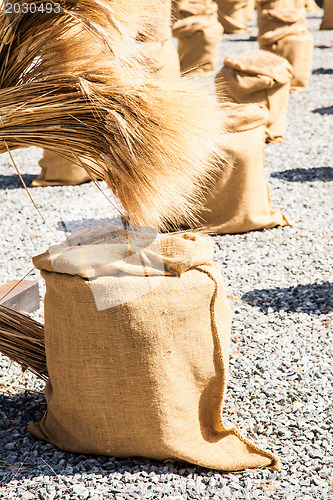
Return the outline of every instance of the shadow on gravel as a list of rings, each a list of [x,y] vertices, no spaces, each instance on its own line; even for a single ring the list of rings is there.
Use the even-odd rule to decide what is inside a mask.
[[[164,476],[171,473],[186,477],[195,473],[206,477],[207,469],[186,463],[164,463],[140,457],[136,457],[125,459],[103,456],[68,453],[63,451],[48,443],[36,439],[27,432],[27,425],[30,420],[40,420],[46,408],[45,400],[42,394],[37,394],[29,390],[15,395],[0,394],[0,498],[5,498],[6,489],[12,490],[11,481],[31,481],[33,487],[43,486],[43,478],[54,477],[56,483],[60,484],[63,490],[71,494],[76,493],[75,486],[85,483],[80,474],[109,478],[113,473],[145,474],[144,480],[151,471],[156,476]],[[121,483],[116,481],[119,485],[108,488],[110,498],[114,498],[117,493],[124,494]],[[70,485],[66,482],[66,477],[70,477],[79,474],[74,483]],[[29,483],[25,482],[24,488],[29,487]]]
[[[17,175],[0,175],[0,190],[8,189],[12,189],[23,188],[23,186],[20,179]],[[27,174],[23,174],[22,176],[27,186],[30,187],[31,185],[32,180],[37,176],[35,175]]]
[[[236,35],[233,35],[229,38],[234,42],[256,42],[257,40],[257,36],[241,37],[243,38],[241,38]]]
[[[295,287],[254,290],[243,295],[242,300],[258,308],[266,313],[270,307],[275,312],[281,310],[288,312],[302,312],[315,315],[327,314],[333,311],[333,283],[326,282],[321,284],[299,285]]]
[[[333,74],[333,68],[318,68],[314,70],[313,69],[312,74],[317,75],[329,75]]]
[[[315,45],[315,48],[322,49],[329,49],[333,48],[333,44],[329,45]]]
[[[315,108],[317,109],[312,110],[312,113],[317,113],[322,115],[333,114],[333,106],[328,106],[330,107]]]
[[[319,167],[315,168],[303,168],[291,169],[279,172],[275,172],[271,174],[271,177],[280,179],[285,180],[291,182],[300,182],[317,181],[321,181],[326,182],[333,181],[333,167]]]

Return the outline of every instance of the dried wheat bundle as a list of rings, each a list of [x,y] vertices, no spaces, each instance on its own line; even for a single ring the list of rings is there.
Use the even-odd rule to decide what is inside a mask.
[[[161,229],[176,225],[181,220],[193,221],[195,211],[200,209],[199,201],[202,188],[214,169],[214,164],[221,151],[220,145],[222,117],[215,102],[205,92],[193,92],[193,84],[179,83],[165,85],[156,81],[140,68],[140,54],[130,36],[126,35],[126,19],[131,12],[124,1],[81,0],[53,22],[51,32],[46,27],[48,21],[42,17],[42,29],[31,26],[29,38],[31,45],[23,42],[25,35],[17,36],[21,28],[11,38],[14,44],[22,39],[21,56],[18,50],[11,50],[12,64],[7,63],[5,75],[16,74],[15,78],[8,78],[0,94],[0,140],[7,142],[0,144],[0,152],[15,148],[33,145],[58,152],[69,159],[76,155],[78,163],[86,160],[90,170],[104,178],[121,202],[134,223],[145,224]],[[26,67],[15,64],[22,59],[29,62]],[[36,54],[32,62],[28,54]]]
[[[31,78],[49,71],[53,73],[67,64],[71,70],[90,69],[98,62],[97,54],[113,58],[120,66],[131,67],[136,58],[140,59],[140,53],[133,40],[137,33],[150,29],[150,23],[154,23],[154,0],[144,0],[127,2],[121,0],[0,0],[0,88],[18,85],[28,71]]]
[[[10,149],[33,145],[52,150],[56,152],[61,150],[64,156],[74,154],[83,159],[89,160],[89,168],[93,170],[92,162],[111,188],[135,223],[150,225],[157,228],[165,228],[167,221],[176,225],[179,219],[193,220],[193,213],[199,205],[200,189],[211,173],[217,156],[221,154],[220,142],[222,117],[216,103],[207,95],[193,92],[188,83],[180,83],[175,86],[154,82],[141,84],[135,80],[126,84],[108,69],[106,73],[90,74],[78,78],[67,76],[50,76],[42,81],[35,81],[0,91],[0,152],[6,151],[4,140]]]
[[[0,305],[0,352],[21,365],[23,369],[28,369],[44,380],[48,379],[44,341],[44,326],[27,316]]]

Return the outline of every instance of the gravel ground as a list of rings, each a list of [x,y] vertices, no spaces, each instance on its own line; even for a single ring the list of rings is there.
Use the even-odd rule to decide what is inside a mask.
[[[163,464],[148,460],[117,460],[113,458],[69,454],[36,440],[26,432],[27,421],[40,419],[44,411],[43,384],[30,374],[21,375],[20,368],[0,354],[0,498],[13,499],[143,499],[154,498],[183,499],[240,499],[326,500],[331,498],[332,458],[332,331],[333,299],[332,260],[333,102],[333,31],[319,32],[320,14],[308,18],[316,43],[311,83],[306,93],[291,95],[288,113],[289,119],[285,144],[266,145],[267,174],[270,182],[273,206],[282,208],[295,223],[292,227],[215,237],[216,251],[226,282],[234,311],[229,388],[225,408],[225,417],[238,425],[244,434],[276,453],[282,461],[282,472],[250,471],[239,474],[225,474],[185,464]],[[0,156],[1,235],[0,264],[0,283],[23,277],[32,267],[31,258],[58,241],[50,230],[43,224],[21,186],[7,155]],[[116,212],[92,184],[82,186],[37,188],[30,190],[37,204],[59,238],[83,225],[115,217]],[[28,185],[39,170],[37,163],[42,151],[34,148],[15,152],[14,157]],[[220,58],[257,47],[256,41],[243,36],[223,36]],[[39,279],[42,303],[43,283],[35,271],[29,277]],[[39,319],[43,317],[42,308],[34,316]]]

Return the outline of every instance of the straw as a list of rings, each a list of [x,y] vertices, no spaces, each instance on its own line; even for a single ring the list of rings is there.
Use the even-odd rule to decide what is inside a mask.
[[[46,364],[46,360],[44,340],[44,326],[36,321],[25,315],[0,305],[0,352],[21,365],[23,370],[29,369],[36,375],[44,380],[48,379],[48,374]]]
[[[149,225],[157,229],[167,229],[185,222],[193,224],[201,207],[202,191],[212,177],[216,162],[221,163],[222,152],[221,143],[223,117],[217,105],[207,93],[193,91],[193,82],[158,82],[140,66],[140,53],[130,35],[134,33],[138,23],[125,24],[129,14],[126,1],[83,0],[64,8],[64,13],[55,18],[40,17],[41,27],[25,16],[6,27],[10,30],[10,49],[1,68],[3,87],[0,91],[0,152],[6,152],[4,140],[10,149],[33,146],[51,150],[80,165],[84,164],[94,175],[105,180],[122,204],[133,224]],[[22,32],[22,25],[29,28],[29,34]],[[7,44],[2,44],[2,61]],[[31,53],[38,55],[31,61]]]

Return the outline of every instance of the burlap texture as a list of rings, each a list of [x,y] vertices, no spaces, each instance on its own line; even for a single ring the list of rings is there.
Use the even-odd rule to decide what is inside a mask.
[[[302,25],[295,24],[270,31],[259,37],[259,44],[261,49],[268,50],[278,55],[287,59],[293,67],[293,75],[291,81],[291,91],[304,91],[308,84],[308,81],[311,73],[314,47],[314,40],[312,34]]]
[[[218,18],[224,29],[224,32],[228,34],[236,34],[247,33],[248,31],[246,23],[248,18],[248,4],[247,0],[216,0],[218,7]]]
[[[256,6],[256,0],[248,0],[247,3],[247,20],[250,21],[253,19],[254,13]]]
[[[259,14],[264,10],[269,10],[277,8],[280,9],[304,9],[305,7],[305,0],[256,0],[256,8]]]
[[[154,21],[145,28],[144,33],[138,33],[137,38],[138,42],[143,42],[142,47],[144,54],[144,64],[149,71],[160,79],[167,81],[177,79],[180,75],[180,68],[177,50],[171,40],[172,33],[171,30],[171,0],[161,0],[152,5],[151,17]]]
[[[289,225],[289,222],[280,210],[272,210],[268,184],[264,172],[265,160],[264,146],[265,132],[265,126],[269,116],[268,108],[255,104],[245,104],[225,103],[224,108],[227,119],[225,124],[230,133],[224,136],[223,148],[229,156],[230,162],[227,167],[223,164],[213,189],[206,196],[205,209],[199,214],[203,225],[203,231],[221,234],[230,233],[241,233],[253,230]]]
[[[182,460],[207,467],[231,471],[267,466],[277,469],[280,465],[272,454],[245,440],[234,427],[226,429],[221,414],[228,372],[228,354],[231,315],[218,265],[212,262],[213,250],[211,242],[197,235],[182,233],[160,236],[147,248],[141,248],[136,256],[136,244],[128,233],[120,239],[100,237],[92,232],[89,239],[80,243],[74,239],[70,248],[59,246],[33,259],[35,266],[40,269],[46,282],[45,311],[45,343],[49,380],[46,385],[47,412],[41,423],[29,423],[29,431],[67,451],[124,457],[142,456],[160,460],[167,459]],[[120,294],[120,306],[98,308],[94,289],[95,285],[103,291],[103,300],[110,299],[110,304]],[[142,290],[142,283],[149,278],[150,291],[126,302],[127,290]],[[165,274],[161,275],[160,261],[164,264]]]
[[[323,18],[320,26],[320,30],[332,30],[333,28],[333,0],[324,0],[323,9],[324,9]]]
[[[271,32],[277,30],[291,28],[295,26],[300,26],[304,29],[306,29],[306,13],[305,9],[295,9],[275,8],[273,9],[263,10],[259,13],[257,18],[258,30],[258,34],[259,38],[267,32]]]
[[[222,85],[225,93],[231,97],[234,101],[240,104],[245,103],[253,103],[264,104],[269,110],[269,118],[266,127],[266,142],[282,142],[284,138],[287,106],[289,98],[290,87],[290,83],[293,71],[289,62],[284,58],[263,50],[246,52],[239,56],[229,56],[224,61],[224,65],[220,71],[216,76],[215,81],[218,86]]]
[[[171,0],[160,0],[151,4],[151,9],[150,16],[146,16],[150,21],[148,25],[143,28],[145,28],[144,33],[138,33],[137,38],[141,41],[150,41],[163,42],[169,40],[171,36]]]
[[[318,10],[322,10],[320,8],[315,1],[316,0],[305,0],[305,5],[306,11],[310,13],[320,11]]]
[[[219,44],[223,29],[217,18],[217,7],[215,3],[209,0],[202,1],[184,0],[179,3],[176,15],[177,20],[173,23],[172,30],[173,36],[178,39],[178,50],[181,72],[192,75],[211,73],[215,70],[218,56]]]
[[[217,17],[218,8],[214,0],[179,0],[176,4],[175,15],[175,19],[178,20],[193,16],[200,16],[204,15]]]
[[[36,187],[43,186],[72,185],[80,184],[91,180],[91,178],[84,168],[76,163],[67,160],[49,151],[44,150],[43,155],[39,162],[39,166],[41,167],[41,172],[39,176],[32,181],[32,186]]]
[[[143,45],[144,50],[147,57],[146,64],[152,73],[158,78],[165,81],[170,80],[174,80],[180,77],[180,65],[177,50],[170,39],[163,42],[153,41],[146,41]]]

